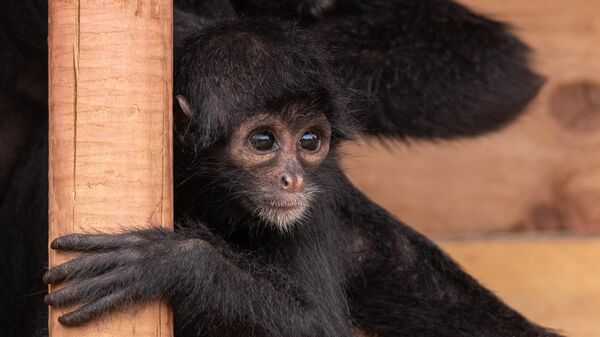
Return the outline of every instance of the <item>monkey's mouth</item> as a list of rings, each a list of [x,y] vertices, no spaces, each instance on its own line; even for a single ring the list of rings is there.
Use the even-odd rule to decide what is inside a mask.
[[[307,183],[303,191],[294,193],[280,192],[274,192],[271,190],[263,190],[262,193],[254,193],[242,199],[242,206],[255,217],[281,231],[289,231],[295,224],[309,219],[310,209],[313,201],[318,194],[319,189]]]
[[[303,197],[304,198],[276,198],[264,200],[261,207],[263,215],[268,215],[266,218],[278,224],[281,224],[295,221],[302,217],[308,207],[309,203],[307,199]],[[275,219],[275,221],[271,220]]]
[[[299,208],[304,208],[308,205],[304,197],[303,200],[292,200],[280,198],[265,200],[264,205],[270,207],[274,209],[287,210],[291,210]]]
[[[289,230],[293,224],[297,222],[305,216],[310,203],[306,195],[285,195],[287,196],[264,198],[256,205],[255,212],[262,220],[274,225],[281,230]]]

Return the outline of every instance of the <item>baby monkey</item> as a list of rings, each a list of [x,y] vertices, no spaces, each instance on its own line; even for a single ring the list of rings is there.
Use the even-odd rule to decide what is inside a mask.
[[[44,280],[52,284],[69,281],[66,286],[46,296],[46,303],[58,307],[79,305],[58,319],[64,325],[79,325],[132,303],[162,298],[175,308],[176,336],[353,336],[355,328],[380,336],[437,337],[441,336],[472,337],[554,337],[558,335],[530,322],[503,303],[463,271],[428,239],[406,226],[359,192],[345,177],[338,160],[339,143],[353,135],[352,116],[345,106],[325,53],[315,40],[294,26],[273,21],[242,19],[221,23],[193,31],[176,46],[175,91],[177,95],[175,181],[177,227],[174,232],[156,228],[117,234],[75,234],[57,238],[51,248],[83,252],[82,256],[47,271]]]

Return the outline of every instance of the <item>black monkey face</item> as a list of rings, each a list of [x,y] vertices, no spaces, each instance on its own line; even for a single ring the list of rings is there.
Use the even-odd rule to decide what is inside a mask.
[[[184,153],[197,165],[184,171],[190,171],[202,181],[193,193],[203,194],[196,202],[211,205],[202,215],[209,217],[219,209],[233,210],[226,221],[241,222],[259,220],[281,230],[287,229],[307,216],[311,205],[319,189],[328,190],[327,165],[336,156],[328,156],[342,140],[350,138],[353,130],[350,116],[328,62],[327,54],[318,41],[296,26],[281,22],[262,19],[252,20],[228,21],[205,28],[187,38],[176,50],[175,82],[174,89],[179,107],[175,115],[175,133]]]
[[[243,172],[245,179],[240,179],[238,184],[232,186],[240,197],[241,205],[254,215],[284,231],[306,215],[311,202],[318,192],[318,188],[311,179],[311,174],[323,161],[327,156],[330,148],[331,127],[323,114],[313,113],[290,119],[284,119],[282,115],[258,114],[240,124],[232,134],[226,149],[227,155],[234,165]]]

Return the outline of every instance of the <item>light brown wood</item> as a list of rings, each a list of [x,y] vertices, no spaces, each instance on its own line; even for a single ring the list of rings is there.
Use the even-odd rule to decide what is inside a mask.
[[[440,241],[441,246],[473,276],[494,292],[508,304],[535,322],[564,332],[567,337],[595,337],[600,336],[600,264],[600,237],[590,238],[525,238],[521,237],[490,240],[458,241]]]
[[[594,0],[463,0],[462,2],[483,13],[512,24],[515,30],[534,50],[533,60],[536,68],[549,79],[541,93],[520,121],[499,133],[476,139],[434,144],[414,143],[409,146],[392,144],[390,152],[380,145],[345,148],[351,155],[345,163],[351,178],[366,194],[410,224],[429,233],[451,233],[538,230],[600,230],[600,103],[600,1]]]
[[[119,0],[86,1],[74,0],[54,0],[49,2],[49,100],[50,116],[49,145],[49,240],[71,232],[112,231],[155,225],[172,226],[172,42],[172,0],[135,1]],[[50,309],[49,332],[52,337],[83,336],[91,337],[110,336],[172,336],[172,318],[166,304],[155,303],[131,312],[111,314],[102,320],[77,328],[68,328],[57,323],[57,317],[65,310]],[[68,260],[71,256],[50,250],[49,255],[50,267]]]

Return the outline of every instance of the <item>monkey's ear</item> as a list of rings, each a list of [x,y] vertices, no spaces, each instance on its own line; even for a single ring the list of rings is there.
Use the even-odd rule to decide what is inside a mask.
[[[187,98],[182,95],[176,95],[175,98],[176,98],[181,109],[186,116],[191,119],[193,116],[193,111]]]

